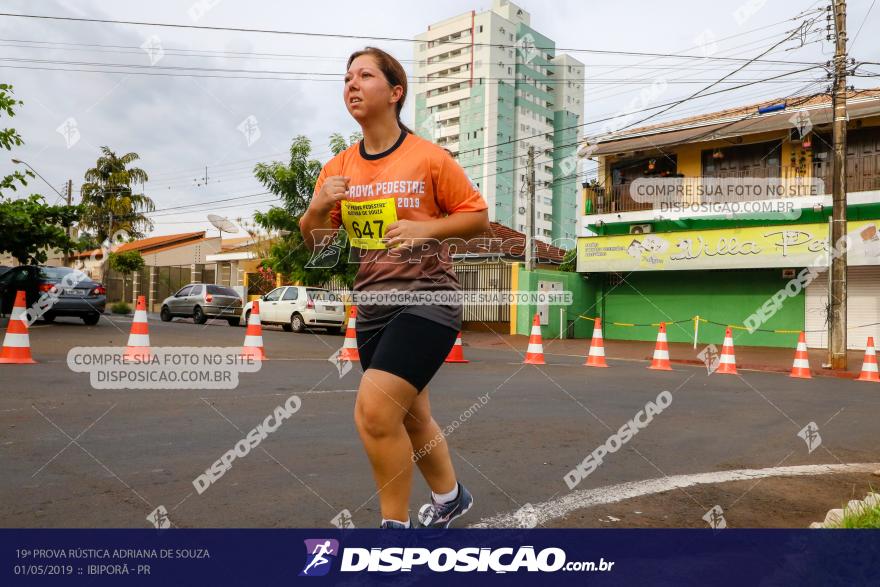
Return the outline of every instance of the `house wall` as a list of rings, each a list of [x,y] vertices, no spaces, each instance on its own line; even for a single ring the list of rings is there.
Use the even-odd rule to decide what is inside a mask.
[[[670,342],[693,342],[694,336],[693,316],[699,316],[718,324],[701,323],[698,332],[698,343],[715,344],[719,349],[724,338],[725,324],[740,325],[787,282],[780,269],[750,269],[746,270],[727,270],[664,272],[633,272],[626,275],[624,281],[615,283],[606,275],[599,303],[603,317],[603,334],[607,340],[656,340],[658,323],[662,321],[681,323],[667,325],[667,337]],[[751,334],[741,329],[733,329],[734,343],[755,346],[794,347],[805,322],[805,295],[801,290],[796,296],[789,298],[771,318],[761,326],[761,331]],[[648,326],[616,326],[615,322],[623,324],[640,324]],[[786,329],[794,332],[784,333],[764,332]]]

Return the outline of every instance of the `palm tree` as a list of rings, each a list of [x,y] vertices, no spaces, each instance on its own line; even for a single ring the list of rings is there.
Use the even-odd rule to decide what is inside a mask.
[[[95,167],[86,171],[81,192],[84,209],[81,226],[86,229],[94,232],[98,242],[102,242],[118,230],[126,230],[132,239],[143,238],[146,232],[152,230],[153,224],[145,214],[155,210],[154,202],[142,193],[138,194],[133,192],[132,187],[138,183],[142,184],[148,180],[147,173],[139,167],[127,167],[140,158],[134,151],[118,157],[109,147],[101,146],[102,156],[97,159]]]

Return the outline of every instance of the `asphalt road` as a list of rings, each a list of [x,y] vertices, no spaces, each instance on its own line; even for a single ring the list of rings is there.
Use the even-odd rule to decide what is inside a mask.
[[[376,527],[379,516],[374,483],[351,418],[360,372],[359,365],[341,378],[328,358],[344,341],[339,335],[289,333],[266,327],[263,334],[269,358],[258,373],[243,374],[236,390],[93,390],[87,374],[71,372],[66,363],[67,350],[75,346],[125,346],[130,320],[106,317],[94,328],[66,319],[32,328],[30,338],[37,365],[0,365],[0,453],[4,470],[0,480],[0,527],[150,527],[145,517],[161,504],[178,527],[328,527],[342,509],[350,511],[355,527]],[[644,362],[610,360],[611,369],[586,369],[576,357],[548,356],[548,366],[521,365],[522,349],[464,349],[470,364],[445,364],[430,386],[435,417],[442,427],[459,421],[448,439],[458,475],[474,494],[477,503],[464,521],[470,524],[566,496],[570,491],[562,477],[666,389],[673,395],[669,406],[577,486],[578,490],[669,476],[748,468],[880,461],[880,385],[824,378],[805,381],[771,373],[748,373],[737,376],[710,374],[702,367],[676,366],[673,372],[648,371]],[[300,409],[200,495],[194,489],[193,480],[294,393],[303,401]],[[153,346],[234,346],[242,344],[245,329],[226,325],[149,322]],[[798,432],[814,421],[822,441],[811,453]],[[430,494],[417,474],[411,506],[413,515]]]

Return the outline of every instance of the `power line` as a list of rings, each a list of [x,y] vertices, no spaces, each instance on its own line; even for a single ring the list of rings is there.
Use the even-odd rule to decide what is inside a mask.
[[[765,55],[791,38],[800,31],[804,30],[807,24],[813,25],[809,21],[804,23],[784,39],[775,44],[751,60],[743,64],[733,71],[725,75],[717,81],[696,92],[679,102],[682,103],[700,96],[704,92],[708,90],[741,71]],[[631,123],[617,130],[621,130],[635,126],[662,114],[674,108],[678,104],[673,104],[658,112],[652,114],[633,123]]]
[[[77,67],[53,69],[57,71],[73,71],[93,73],[105,73],[131,75],[163,75],[171,77],[221,77],[225,79],[261,79],[285,81],[305,81],[339,83],[344,74],[324,72],[293,72],[262,70],[251,70],[152,65],[93,62],[80,62],[61,60],[0,57],[0,62],[29,63],[44,65],[78,66]],[[576,82],[586,85],[619,85],[624,84],[643,85],[645,80],[637,78],[619,78],[611,79],[580,80]],[[258,77],[242,75],[198,75],[187,73],[175,73],[189,71],[237,74],[259,74],[317,76],[322,77]],[[427,83],[445,81],[464,83],[472,81],[470,77],[441,76],[417,81],[413,83]],[[519,82],[517,77],[480,77],[475,79],[492,81]],[[667,80],[668,84],[684,84],[705,83],[710,80]],[[539,83],[548,86],[566,84],[572,80],[547,80]],[[95,69],[85,70],[80,67],[133,69],[137,71],[110,71],[103,69]],[[737,83],[744,80],[735,80],[727,83]],[[33,69],[42,69],[36,65]],[[155,70],[172,70],[159,72]],[[0,63],[0,67],[6,67]]]
[[[623,116],[627,116],[641,112],[647,112],[668,106],[673,106],[678,105],[692,99],[702,98],[746,87],[787,76],[817,68],[818,66],[813,67],[786,73],[754,82],[744,83],[738,86],[726,88],[711,92],[649,107],[634,111],[603,118],[581,124],[571,126],[558,129],[559,132],[570,130],[574,130],[598,123],[616,119]],[[533,139],[543,137],[545,133],[538,134],[509,140],[478,148],[458,152],[459,156],[466,153],[475,152],[479,150],[508,145],[525,140]]]
[[[108,24],[122,24],[140,26],[213,31],[236,32],[323,38],[414,43],[424,42],[413,38],[311,32],[293,31],[274,29],[259,29],[239,27],[223,27],[188,24],[154,22],[62,16],[57,16],[11,13],[0,13],[0,16],[35,19]],[[550,50],[573,53],[611,54],[616,55],[673,57],[705,60],[705,56],[662,53],[572,48],[542,47],[534,46],[538,50]],[[491,47],[509,49],[518,49],[517,44],[461,42],[451,40],[442,42],[446,45],[460,45],[464,47]],[[784,64],[815,65],[815,62],[776,61]],[[743,61],[735,58],[718,58],[722,60]]]
[[[872,0],[871,4],[853,38],[850,44],[850,51],[851,51],[860,33],[872,11],[877,0]]]

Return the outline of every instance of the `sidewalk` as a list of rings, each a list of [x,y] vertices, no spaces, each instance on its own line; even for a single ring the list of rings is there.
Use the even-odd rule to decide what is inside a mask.
[[[738,369],[786,373],[790,373],[796,349],[792,348],[735,346],[736,365]],[[503,335],[490,332],[480,332],[464,331],[462,335],[463,345],[467,347],[515,350],[524,353],[528,345],[528,335]],[[605,357],[612,359],[651,361],[655,345],[654,341],[625,341],[604,339]],[[827,351],[823,349],[808,349],[812,376],[855,378],[859,375],[864,357],[864,351],[852,350],[848,352],[848,370],[844,372],[833,372],[820,367],[827,359]],[[558,355],[586,357],[591,342],[586,339],[545,339],[542,344],[546,356]],[[708,344],[698,343],[696,350],[689,343],[668,343],[671,363],[699,365],[704,363],[697,356]],[[720,353],[723,340],[715,344]]]

